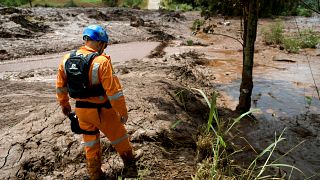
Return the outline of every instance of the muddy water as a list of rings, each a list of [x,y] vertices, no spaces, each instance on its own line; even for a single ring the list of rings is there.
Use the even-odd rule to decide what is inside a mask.
[[[0,73],[9,72],[16,72],[27,71],[35,69],[48,68],[57,68],[60,61],[64,54],[69,52],[65,52],[63,53],[59,53],[55,54],[45,55],[31,57],[19,59],[5,62],[0,64]],[[140,59],[148,55],[159,43],[157,42],[132,42],[130,43],[110,45],[106,50],[106,54],[110,55],[113,63],[119,63],[127,61],[133,59]]]
[[[273,143],[275,132],[279,135],[286,128],[284,135],[286,141],[278,145],[275,156],[279,157],[303,141],[305,142],[280,161],[283,163],[294,165],[303,171],[307,176],[311,176],[319,172],[320,163],[319,159],[320,153],[319,149],[320,145],[320,101],[314,85],[320,86],[320,57],[315,55],[320,54],[320,50],[308,50],[298,55],[287,54],[275,48],[261,48],[261,46],[257,46],[255,56],[255,60],[253,72],[253,77],[254,85],[252,95],[252,108],[257,108],[261,111],[255,114],[258,123],[247,127],[243,130],[246,134],[246,138],[253,147],[260,152],[266,148],[269,144]],[[192,50],[202,53],[210,61],[207,66],[210,70],[206,77],[212,76],[216,78],[213,81],[213,89],[218,90],[224,97],[223,104],[229,108],[235,109],[238,103],[239,93],[239,89],[241,81],[242,63],[242,54],[241,47],[235,46],[227,49],[218,45],[212,45],[207,47],[192,47],[188,46],[182,47],[169,47],[165,49],[168,54],[182,53]],[[278,61],[272,61],[275,56],[285,57],[284,59],[292,60],[292,62]],[[294,171],[291,179],[306,179]],[[310,178],[313,179],[319,179],[320,177]]]
[[[276,118],[291,117],[306,113],[319,113],[320,109],[320,102],[315,88],[314,79],[317,86],[320,86],[320,58],[316,56],[298,55],[293,58],[286,54],[282,54],[272,49],[265,50],[257,48],[256,57],[254,68],[254,86],[252,96],[252,107],[261,109],[259,116],[269,120]],[[234,110],[238,103],[239,93],[239,89],[241,81],[242,63],[242,55],[241,46],[236,45],[231,49],[220,49],[216,46],[200,47],[201,46],[192,47],[188,46],[178,47],[170,47],[166,48],[166,53],[171,54],[187,52],[193,50],[203,53],[205,57],[211,61],[209,66],[212,66],[216,78],[214,86],[229,98],[228,106]],[[279,55],[295,61],[294,63],[271,61],[273,57]],[[309,50],[308,54],[316,54],[320,50]],[[312,77],[311,70],[313,74]]]

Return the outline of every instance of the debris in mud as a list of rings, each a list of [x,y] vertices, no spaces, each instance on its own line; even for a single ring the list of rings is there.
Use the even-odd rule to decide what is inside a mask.
[[[19,13],[17,14],[22,13],[22,10],[16,8],[10,7],[6,7],[4,8],[0,8],[0,14],[3,15],[9,15],[15,13]]]
[[[3,22],[0,26],[0,38],[30,38],[36,35],[40,32],[43,33],[48,31],[49,30],[49,26],[41,24],[40,22],[33,22],[27,19],[28,17],[24,15],[18,15],[14,14],[8,18],[10,22]]]
[[[286,57],[277,56],[273,56],[272,60],[275,61],[283,62],[296,63],[296,60],[290,59]]]
[[[162,13],[161,15],[165,21],[170,22],[179,22],[179,20],[181,21],[185,21],[186,19],[186,17],[179,12],[168,12],[170,13],[164,12],[160,12]]]
[[[167,47],[168,43],[169,42],[164,41],[162,42],[161,43],[161,44],[156,47],[152,52],[151,50],[150,56],[149,54],[148,58],[162,58],[166,53],[164,52],[164,48]]]
[[[152,40],[165,41],[174,40],[175,38],[175,37],[169,34],[168,34],[161,30],[149,29],[147,30],[154,36],[150,38],[147,40]]]
[[[142,18],[133,16],[130,20],[130,26],[137,27],[144,26],[145,22]]]
[[[94,19],[102,21],[109,21],[110,19],[110,17],[109,17],[105,14],[100,11],[89,11],[89,13],[88,17]]]
[[[49,26],[40,24],[41,23],[33,22],[32,22],[26,19],[26,17],[21,15],[16,15],[18,16],[11,16],[9,19],[17,24],[20,24],[22,28],[24,28],[34,32],[46,32],[49,28]]]

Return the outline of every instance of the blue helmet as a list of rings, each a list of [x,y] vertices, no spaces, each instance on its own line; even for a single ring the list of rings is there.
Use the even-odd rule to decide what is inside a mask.
[[[87,27],[84,30],[82,36],[83,34],[83,39],[85,39],[85,37],[89,37],[90,40],[96,41],[100,41],[108,43],[108,35],[103,27],[99,25],[91,25]]]

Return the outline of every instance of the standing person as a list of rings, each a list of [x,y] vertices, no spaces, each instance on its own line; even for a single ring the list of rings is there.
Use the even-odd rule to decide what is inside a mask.
[[[134,151],[129,141],[129,137],[124,125],[128,118],[127,110],[125,100],[120,82],[113,70],[111,63],[110,56],[105,55],[103,50],[107,47],[108,41],[108,36],[104,28],[98,25],[90,25],[84,29],[83,34],[84,45],[77,50],[65,55],[59,66],[56,83],[57,97],[63,112],[64,116],[70,116],[71,108],[69,101],[69,96],[76,100],[75,111],[83,136],[83,143],[86,155],[87,167],[88,172],[92,180],[101,179],[105,176],[101,169],[101,158],[100,135],[99,130],[104,133],[121,157],[124,162],[123,176],[133,176],[137,175],[135,163],[142,155],[142,150]],[[131,171],[134,166],[134,172]]]

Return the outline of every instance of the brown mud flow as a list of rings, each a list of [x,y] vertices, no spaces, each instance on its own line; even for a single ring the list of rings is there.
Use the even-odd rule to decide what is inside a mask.
[[[81,31],[86,25],[98,23],[107,27],[112,44],[106,52],[112,55],[115,70],[121,80],[128,105],[129,119],[127,126],[134,147],[144,149],[145,155],[139,162],[139,176],[143,179],[190,179],[195,172],[201,154],[197,155],[196,141],[202,125],[206,123],[208,109],[200,95],[189,90],[193,87],[203,89],[208,95],[214,90],[221,92],[218,101],[220,116],[228,118],[237,103],[242,65],[242,47],[236,40],[199,32],[192,36],[190,28],[194,20],[201,17],[197,12],[181,13],[121,9],[117,8],[86,9],[74,8],[63,9],[41,8],[24,9],[10,8],[0,8],[0,31],[10,35],[0,37],[1,79],[0,84],[1,106],[0,115],[1,119],[0,158],[0,179],[82,179],[87,176],[84,156],[80,136],[71,133],[68,120],[62,114],[56,101],[54,83],[57,64],[64,53],[81,45]],[[319,171],[320,140],[319,135],[319,103],[310,71],[311,66],[316,85],[320,83],[319,50],[307,50],[298,54],[288,54],[281,50],[263,45],[259,34],[255,53],[254,86],[252,101],[253,107],[261,109],[260,113],[255,115],[258,120],[241,128],[249,142],[260,152],[273,141],[275,130],[278,134],[287,127],[284,137],[288,139],[281,144],[274,155],[282,155],[301,141],[306,141],[282,160],[303,170],[308,175],[312,175]],[[111,177],[119,171],[123,164],[106,138],[101,138],[103,150],[103,167]],[[229,27],[219,23],[224,19],[214,18],[210,22],[215,31],[238,37],[241,22],[237,19],[231,19]],[[261,20],[259,28],[271,21]],[[288,19],[285,23],[289,29],[292,20]],[[303,178],[295,173],[293,179]],[[189,40],[193,42],[191,46],[186,45]],[[286,58],[292,61],[281,61]],[[32,28],[39,27],[39,31]]]

